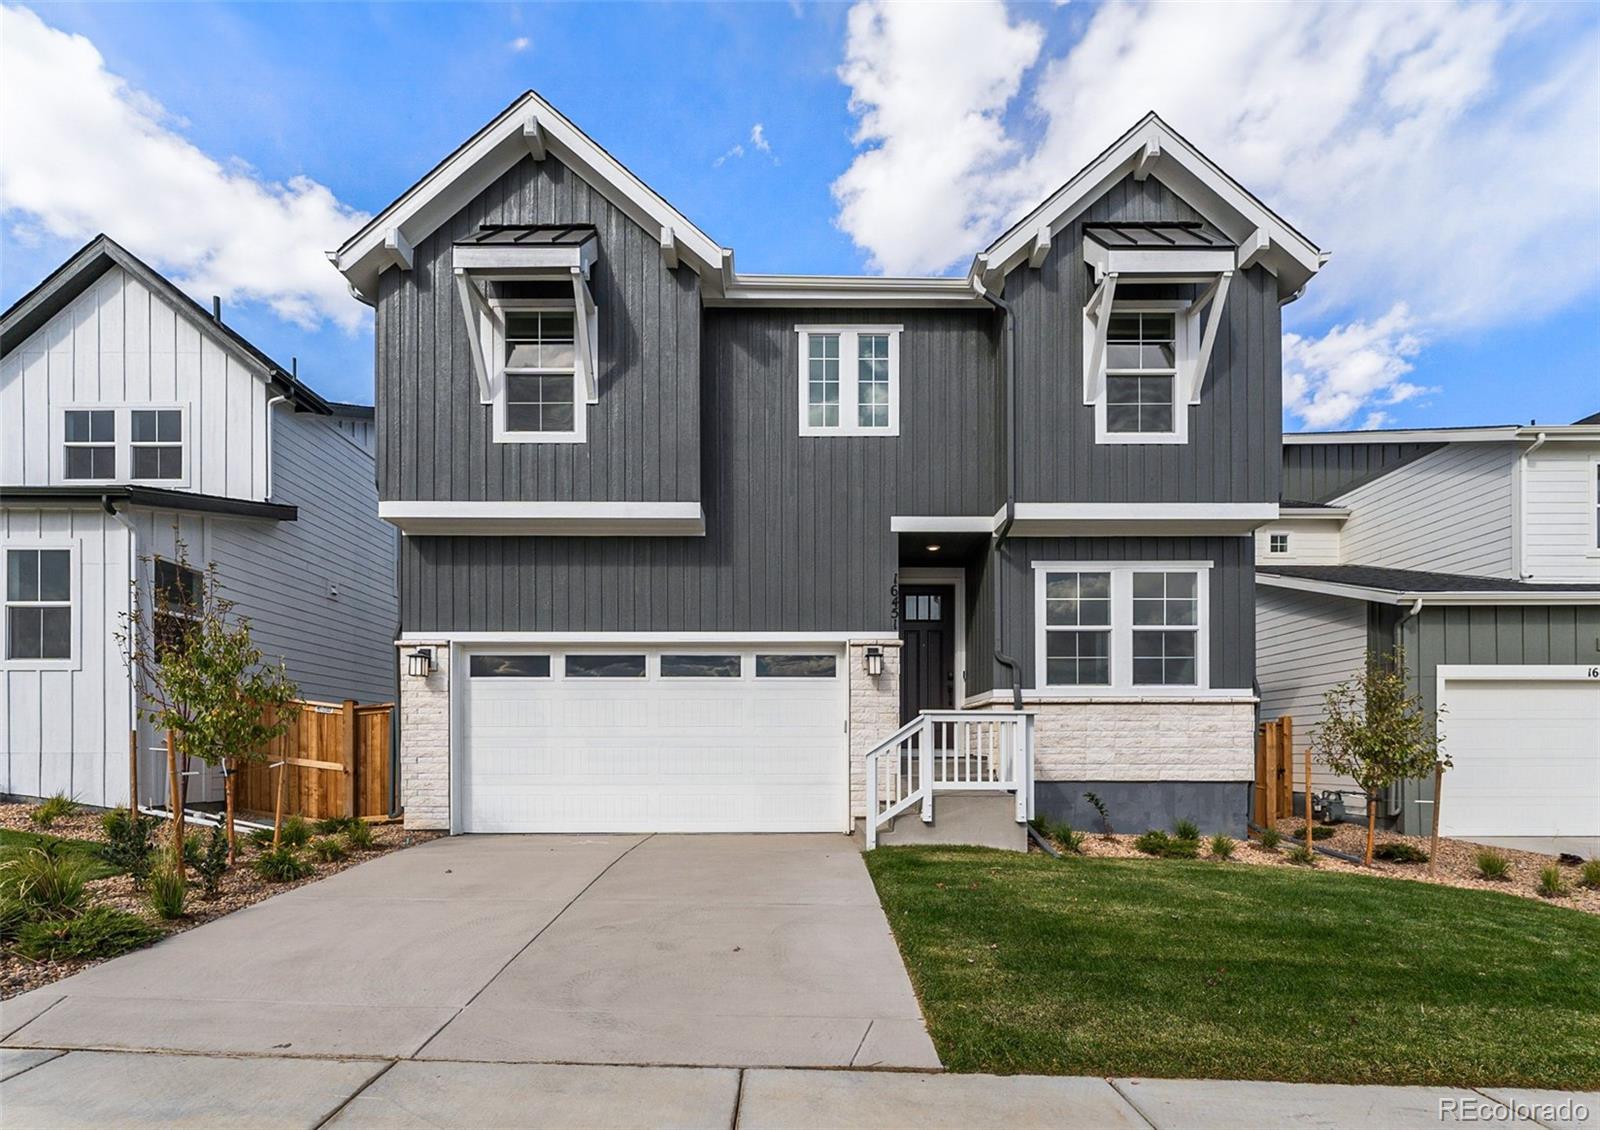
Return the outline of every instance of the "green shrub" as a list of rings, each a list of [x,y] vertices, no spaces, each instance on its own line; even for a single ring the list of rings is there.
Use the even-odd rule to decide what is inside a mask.
[[[1582,866],[1579,882],[1581,886],[1592,889],[1600,889],[1600,857],[1586,861]]]
[[[282,825],[280,837],[280,844],[296,848],[305,846],[310,840],[312,833],[309,824],[301,817],[297,815],[288,818]]]
[[[1036,823],[1038,831],[1048,839],[1053,841],[1064,851],[1075,854],[1081,853],[1084,838],[1083,833],[1076,831],[1066,821],[1058,821],[1048,817],[1042,817]]]
[[[289,882],[304,878],[314,873],[313,864],[300,858],[295,849],[286,843],[277,848],[264,851],[254,862],[253,867],[258,875],[271,882]]]
[[[162,936],[160,929],[142,917],[109,907],[97,906],[72,919],[28,922],[20,926],[14,945],[15,950],[31,960],[88,959],[112,957],[149,944]]]
[[[1261,846],[1267,850],[1276,851],[1281,843],[1282,839],[1281,833],[1274,827],[1268,827],[1261,833]]]
[[[1198,857],[1199,846],[1197,840],[1173,838],[1158,830],[1150,830],[1138,837],[1134,842],[1135,848],[1143,853],[1162,858],[1180,858],[1193,859]]]
[[[203,893],[206,898],[215,898],[219,892],[221,880],[228,867],[228,846],[225,830],[220,825],[212,829],[203,851],[193,865],[203,884]]]
[[[348,851],[341,839],[335,836],[329,835],[315,838],[309,843],[310,851],[317,859],[323,862],[336,862],[347,857]]]
[[[152,838],[157,822],[154,818],[118,807],[103,814],[100,821],[107,840],[100,848],[100,855],[111,865],[129,874],[137,885],[142,884],[149,874],[153,849]]]
[[[273,830],[269,828],[257,828],[251,830],[247,836],[248,842],[257,849],[263,851],[271,849],[273,840]]]
[[[1537,890],[1540,895],[1547,898],[1557,898],[1564,897],[1569,894],[1569,889],[1562,871],[1559,865],[1552,864],[1545,867],[1540,871]]]
[[[338,816],[318,820],[314,825],[314,830],[318,835],[327,836],[337,835],[346,831],[356,823],[361,822],[358,817],[348,816]]]
[[[76,815],[80,807],[65,793],[57,792],[32,809],[29,817],[38,826],[49,829],[56,820]]]
[[[166,920],[174,920],[183,917],[186,898],[186,879],[173,860],[170,851],[162,853],[152,870],[148,882],[147,898],[151,907],[157,915]]]
[[[20,900],[9,897],[0,898],[0,947],[6,947],[13,943],[21,927],[30,920],[29,907]]]
[[[1219,833],[1210,838],[1210,851],[1212,856],[1220,860],[1227,860],[1231,858],[1235,849],[1235,841],[1225,834]]]
[[[344,830],[344,845],[352,852],[373,850],[377,846],[375,839],[372,825],[366,821],[358,819]]]
[[[1174,837],[1180,840],[1198,840],[1201,835],[1198,826],[1192,821],[1186,819],[1177,821],[1174,827]]]
[[[1403,841],[1390,841],[1377,845],[1373,852],[1374,858],[1397,863],[1411,864],[1428,862],[1429,856],[1427,852],[1413,845]]]
[[[1100,819],[1102,826],[1102,834],[1107,837],[1113,836],[1114,830],[1109,815],[1108,808],[1102,800],[1095,792],[1090,791],[1083,794],[1084,799],[1094,808]]]
[[[1502,852],[1492,849],[1482,849],[1476,853],[1475,862],[1478,875],[1487,880],[1501,881],[1509,878],[1511,867],[1510,861]]]
[[[1291,863],[1304,866],[1316,866],[1316,854],[1310,846],[1302,843],[1290,849],[1285,856]]]
[[[80,861],[46,847],[32,847],[0,864],[0,897],[19,902],[30,920],[74,917],[85,908],[87,895],[87,870]]]
[[[1312,841],[1319,841],[1332,838],[1337,830],[1331,825],[1314,825],[1312,829]],[[1297,840],[1304,840],[1304,827],[1300,827],[1291,833],[1292,837]]]

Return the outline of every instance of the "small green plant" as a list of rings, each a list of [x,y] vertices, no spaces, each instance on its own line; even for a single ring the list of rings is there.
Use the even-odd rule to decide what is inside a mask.
[[[301,817],[296,815],[285,820],[282,826],[280,837],[281,844],[296,848],[305,846],[310,840],[312,833],[310,825]]]
[[[1316,866],[1316,854],[1310,846],[1302,843],[1297,845],[1286,852],[1285,856],[1291,863],[1304,866]]]
[[[1193,859],[1198,857],[1199,847],[1198,840],[1182,839],[1170,836],[1160,830],[1150,830],[1136,838],[1133,846],[1141,852],[1161,858],[1178,858]]]
[[[1582,866],[1579,881],[1581,886],[1592,889],[1600,889],[1600,857],[1586,861]]]
[[[153,851],[152,839],[157,822],[154,818],[123,808],[117,808],[102,814],[101,823],[106,839],[100,850],[102,856],[109,864],[128,873],[136,885],[142,885],[149,873]]]
[[[19,902],[30,920],[74,917],[85,909],[87,894],[87,870],[78,860],[48,847],[32,847],[0,864],[0,898]]]
[[[1547,898],[1559,898],[1567,896],[1570,891],[1560,866],[1553,863],[1540,870],[1537,890],[1540,895]]]
[[[1198,841],[1200,834],[1198,826],[1192,821],[1185,819],[1177,821],[1174,827],[1174,837],[1180,840],[1191,840]]]
[[[1336,829],[1328,825],[1314,825],[1312,829],[1312,841],[1319,841],[1329,839],[1335,835]],[[1295,840],[1304,840],[1304,827],[1297,827],[1291,834]]]
[[[30,915],[28,907],[18,899],[8,897],[0,898],[0,947],[9,946],[15,939],[20,928],[29,921]]]
[[[1214,858],[1225,861],[1231,858],[1235,849],[1235,841],[1224,833],[1219,833],[1210,838],[1210,853]]]
[[[314,830],[318,835],[327,836],[337,835],[346,831],[356,823],[361,822],[358,817],[350,816],[335,816],[315,821]]]
[[[1387,841],[1377,846],[1374,851],[1374,858],[1397,863],[1409,864],[1424,863],[1428,861],[1429,857],[1427,852],[1411,844],[1401,841]]]
[[[203,853],[192,863],[203,884],[203,894],[207,899],[215,898],[220,890],[221,880],[228,868],[228,847],[225,829],[219,825],[212,828]]]
[[[1475,864],[1479,875],[1485,880],[1502,881],[1508,879],[1511,871],[1510,861],[1502,852],[1492,849],[1482,849],[1476,853]]]
[[[1270,851],[1276,851],[1282,842],[1282,834],[1274,827],[1268,827],[1262,832],[1260,842],[1263,848]]]
[[[1085,800],[1094,808],[1098,815],[1102,826],[1102,834],[1108,838],[1115,834],[1109,815],[1107,807],[1099,796],[1095,792],[1089,791],[1083,794]]]
[[[309,845],[311,853],[319,860],[323,862],[336,862],[347,857],[348,850],[340,838],[330,835],[318,837],[312,840]]]
[[[252,864],[258,875],[270,882],[289,882],[304,878],[314,873],[314,865],[300,857],[294,848],[283,843],[278,848],[265,850]]]
[[[376,844],[372,825],[365,821],[357,819],[354,823],[350,824],[343,833],[345,845],[351,852],[361,852],[373,850]]]
[[[18,927],[14,949],[29,960],[91,959],[112,957],[144,946],[158,939],[163,932],[145,918],[110,907],[97,906],[72,919],[27,922]]]
[[[257,828],[251,830],[246,838],[253,847],[262,851],[271,849],[273,841],[273,830],[269,828]]]
[[[175,920],[183,916],[187,892],[187,884],[182,870],[178,867],[169,851],[162,853],[152,870],[147,885],[147,897],[152,910],[160,917],[166,920]]]
[[[65,793],[57,792],[32,809],[30,819],[41,828],[50,828],[57,820],[75,815],[79,810],[79,806]]]

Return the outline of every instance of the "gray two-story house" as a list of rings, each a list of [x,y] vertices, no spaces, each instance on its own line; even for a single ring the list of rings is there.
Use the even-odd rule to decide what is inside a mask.
[[[1326,256],[1154,115],[1147,116],[977,257],[964,277],[915,278],[755,275],[544,100],[526,93],[357,232],[331,258],[375,313],[379,512],[401,531],[402,796],[409,825],[462,831],[842,831],[914,808],[936,822],[931,792],[998,789],[1029,810],[1089,823],[1083,793],[1095,791],[1123,828],[1187,816],[1207,827],[1242,829],[1254,765],[1254,529],[1277,516],[1280,493],[1280,307],[1299,295]]]

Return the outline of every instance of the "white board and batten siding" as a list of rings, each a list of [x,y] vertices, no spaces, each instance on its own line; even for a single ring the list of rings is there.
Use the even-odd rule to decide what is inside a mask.
[[[1342,563],[1507,578],[1513,577],[1513,469],[1518,453],[1514,444],[1450,444],[1344,494],[1329,503],[1353,510],[1341,533]]]
[[[1329,689],[1361,672],[1367,657],[1367,608],[1365,602],[1300,591],[1257,586],[1257,677],[1261,695],[1260,714],[1265,721],[1291,715],[1294,722],[1296,787],[1301,788],[1302,758],[1313,738],[1315,726],[1322,720],[1324,696]],[[1328,790],[1359,790],[1354,781],[1333,773],[1326,765],[1313,758],[1313,793]]]
[[[1600,444],[1560,444],[1549,444],[1532,453],[1523,461],[1521,479],[1521,571],[1527,580],[1541,583],[1600,581],[1600,453]]]

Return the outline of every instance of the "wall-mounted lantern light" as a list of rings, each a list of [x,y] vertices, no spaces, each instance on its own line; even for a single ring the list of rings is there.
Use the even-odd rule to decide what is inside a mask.
[[[428,648],[418,648],[410,653],[408,657],[408,674],[412,677],[425,678],[431,673],[434,667],[432,650]]]
[[[865,648],[864,653],[865,672],[871,677],[876,677],[882,674],[884,653],[880,646],[873,645]]]

